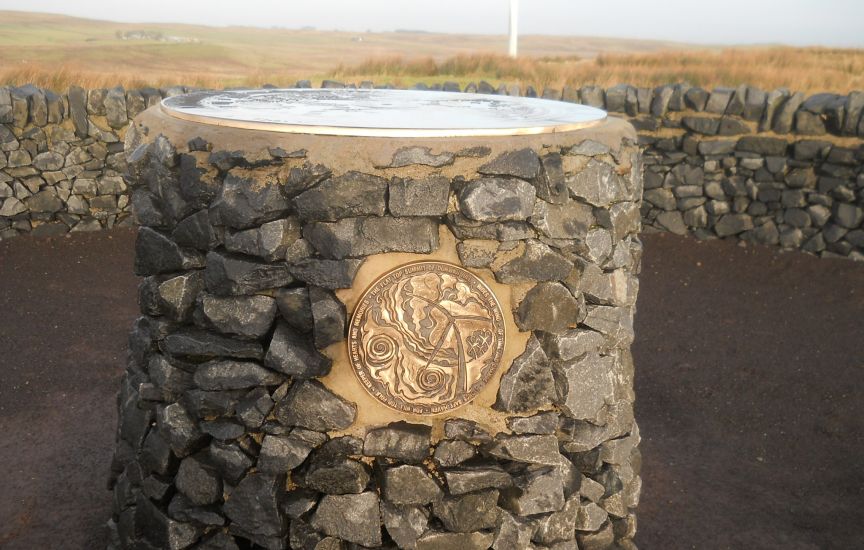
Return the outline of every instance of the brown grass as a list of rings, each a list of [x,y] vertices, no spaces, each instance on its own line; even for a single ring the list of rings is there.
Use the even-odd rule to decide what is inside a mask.
[[[287,85],[307,78],[318,84],[324,77],[358,83],[363,80],[406,86],[455,80],[463,86],[469,82],[519,83],[537,88],[592,84],[606,87],[624,82],[644,87],[682,81],[708,88],[746,83],[766,89],[784,87],[809,93],[824,91],[844,92],[864,88],[864,50],[811,48],[714,48],[668,42],[603,38],[527,35],[520,38],[520,58],[515,60],[496,54],[506,50],[506,36],[464,35],[398,32],[388,33],[351,33],[332,31],[114,23],[47,14],[0,11],[0,85],[30,83],[60,91],[73,84],[89,87],[110,87],[120,84],[127,87],[186,85],[213,88],[234,86]],[[143,30],[196,39],[196,43],[173,43],[117,40],[117,31]]]
[[[494,55],[461,55],[439,62],[429,58],[410,60],[392,57],[367,60],[355,66],[340,66],[330,74],[335,78],[396,82],[405,86],[413,81],[483,79],[496,84],[501,81],[529,84],[539,88],[594,84],[607,87],[622,83],[650,87],[675,82],[686,82],[709,89],[746,83],[768,90],[781,87],[808,93],[827,91],[843,93],[864,88],[864,50],[842,49],[773,47],[753,49],[733,48],[714,51],[673,51],[633,54],[601,54],[595,58],[581,60],[575,57],[520,58],[516,60]]]

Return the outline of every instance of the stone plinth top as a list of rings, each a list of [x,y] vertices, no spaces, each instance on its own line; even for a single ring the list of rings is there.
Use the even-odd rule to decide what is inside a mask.
[[[190,121],[229,127],[306,134],[382,137],[441,137],[545,134],[572,131],[600,124],[607,117],[603,110],[577,104],[532,98],[404,90],[306,89],[266,89],[200,92],[167,98],[162,101],[162,110],[170,116]]]

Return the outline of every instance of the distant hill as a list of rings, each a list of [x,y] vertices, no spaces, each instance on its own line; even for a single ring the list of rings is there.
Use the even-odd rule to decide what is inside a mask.
[[[242,27],[214,27],[179,24],[122,23],[40,13],[0,11],[0,78],[41,77],[40,71],[61,71],[59,80],[79,78],[95,84],[103,75],[126,82],[174,83],[196,81],[201,84],[220,82],[226,85],[238,85],[251,81],[286,83],[293,79],[323,77],[339,65],[354,65],[371,58],[390,56],[409,58],[430,57],[438,61],[460,54],[487,53],[506,53],[507,36],[448,34],[411,31],[358,33],[309,29],[277,29]],[[692,49],[692,45],[660,41],[581,37],[527,35],[520,38],[520,53],[527,57],[561,56],[591,58],[601,53],[619,52],[626,53]],[[362,41],[355,40],[362,34]]]

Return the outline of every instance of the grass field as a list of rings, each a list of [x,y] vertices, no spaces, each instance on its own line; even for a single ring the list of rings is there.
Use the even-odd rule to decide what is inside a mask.
[[[500,55],[506,48],[506,36],[432,34],[419,32],[357,33],[330,31],[117,23],[46,14],[0,11],[0,85],[32,83],[61,91],[73,83],[87,87],[190,85],[208,87],[290,85],[302,78],[316,82],[328,77],[355,83],[364,80],[405,86],[453,80],[463,84],[485,80],[494,84],[515,82],[536,87],[595,84],[606,86],[625,82],[643,87],[678,81],[706,87],[733,86],[744,82],[768,89],[782,86],[807,92],[830,91],[843,92],[864,88],[864,50],[769,48],[711,48],[669,42],[586,37],[520,36],[520,58],[514,61]],[[134,31],[156,32],[189,40],[177,43],[153,40],[120,40],[116,33]]]

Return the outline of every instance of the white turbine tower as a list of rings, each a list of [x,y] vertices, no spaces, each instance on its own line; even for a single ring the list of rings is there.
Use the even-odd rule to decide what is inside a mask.
[[[517,58],[518,42],[518,0],[510,0],[509,40],[509,56],[513,58]]]

